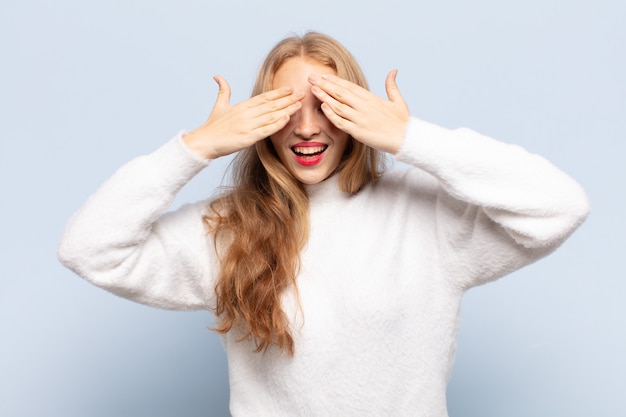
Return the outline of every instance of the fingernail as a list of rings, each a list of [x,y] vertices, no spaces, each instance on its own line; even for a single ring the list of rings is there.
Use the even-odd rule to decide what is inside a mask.
[[[309,76],[309,81],[313,83],[317,82],[319,79],[319,77],[317,75],[313,74]]]

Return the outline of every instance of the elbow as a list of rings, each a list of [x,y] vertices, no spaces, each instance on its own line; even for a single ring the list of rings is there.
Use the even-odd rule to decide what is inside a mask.
[[[569,198],[567,202],[563,204],[563,208],[560,212],[563,240],[570,236],[588,217],[591,209],[589,200],[586,194],[582,188],[576,184],[576,190],[572,190],[569,194]]]
[[[587,218],[590,212],[590,205],[585,193],[582,191],[576,195],[571,195],[567,202],[563,202],[559,207],[548,211],[542,215],[535,217],[531,220],[532,224],[521,229],[527,232],[517,236],[517,241],[529,248],[550,248],[555,249],[571,236],[584,222]]]
[[[549,251],[558,247],[574,233],[588,217],[590,210],[590,205],[585,193],[581,191],[577,193],[567,193],[568,199],[560,199],[549,204],[538,205],[528,211],[517,212],[500,209],[486,209],[488,216],[504,227],[507,233],[517,244],[529,249],[541,249]]]
[[[591,209],[589,200],[583,188],[574,180],[570,180],[568,187],[564,185],[558,194],[555,195],[559,197],[554,204],[553,215],[556,227],[555,239],[558,245],[568,238],[578,227],[582,225],[589,215]]]
[[[566,232],[565,239],[574,232],[577,228],[583,224],[588,217],[591,210],[591,206],[589,201],[585,193],[581,190],[580,196],[577,202],[573,203],[571,208],[570,215],[569,228]]]
[[[82,251],[78,249],[85,246],[75,241],[67,230],[58,244],[56,255],[61,264],[80,275],[81,275],[81,266],[85,263],[80,259],[85,258],[81,255]]]
[[[589,201],[585,193],[581,191],[581,195],[577,204],[574,205],[574,209],[572,214],[574,225],[575,223],[574,230],[579,226],[586,220],[589,215],[591,210],[591,206]]]
[[[552,195],[552,199],[550,203],[546,202],[545,207],[545,211],[538,216],[539,224],[534,230],[538,232],[538,246],[551,246],[555,248],[561,244],[567,239],[582,225],[589,215],[591,209],[589,200],[584,190],[579,184],[572,180],[567,183],[564,182],[557,192]]]
[[[69,224],[61,238],[57,247],[56,255],[60,263],[80,276],[86,279],[90,280],[89,278],[102,267],[102,254],[106,252],[112,252],[111,250],[107,251],[103,251],[100,245],[86,233],[79,228],[72,227],[72,224]]]

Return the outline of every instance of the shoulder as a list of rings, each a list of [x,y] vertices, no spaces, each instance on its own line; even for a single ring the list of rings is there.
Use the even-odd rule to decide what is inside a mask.
[[[369,184],[355,195],[349,199],[353,204],[362,205],[370,210],[382,211],[390,213],[398,211],[424,209],[432,210],[442,191],[441,187],[433,176],[418,168],[402,166],[404,167],[393,167],[387,170],[373,183]]]
[[[205,219],[210,212],[210,200],[203,200],[193,203],[188,203],[183,205],[177,209],[165,213],[159,220],[158,225],[184,235],[190,231],[201,229],[202,234],[206,234]]]
[[[385,171],[378,180],[372,187],[372,191],[381,194],[399,194],[420,195],[437,194],[440,188],[438,181],[431,175],[425,171],[418,168],[402,166],[404,167],[393,167]]]

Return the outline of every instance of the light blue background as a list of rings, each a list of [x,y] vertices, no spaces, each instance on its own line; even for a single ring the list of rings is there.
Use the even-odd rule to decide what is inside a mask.
[[[624,257],[626,153],[626,9],[621,1],[370,1],[150,1],[146,0],[72,1],[2,1],[0,8],[0,185],[3,230],[0,235],[0,415],[25,417],[226,416],[228,399],[227,371],[218,337],[207,330],[211,314],[160,311],[122,300],[94,287],[62,268],[55,258],[56,245],[69,216],[116,168],[133,157],[153,150],[182,128],[193,129],[207,117],[217,91],[211,77],[219,73],[231,81],[234,103],[247,97],[262,57],[279,40],[293,31],[320,30],[341,40],[359,59],[375,92],[382,95],[385,73],[399,67],[399,85],[414,115],[450,127],[467,126],[544,155],[579,181],[587,190],[593,206],[592,216],[556,254],[493,284],[470,291],[464,301],[457,361],[448,394],[451,417],[625,416],[626,362]],[[183,192],[176,204],[208,196],[222,179],[224,160],[199,175]]]

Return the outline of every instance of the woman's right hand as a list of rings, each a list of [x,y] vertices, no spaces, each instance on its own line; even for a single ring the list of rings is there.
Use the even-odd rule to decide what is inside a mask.
[[[219,90],[216,101],[209,117],[203,125],[191,132],[183,136],[183,140],[193,152],[204,158],[215,159],[251,146],[258,141],[268,137],[283,128],[289,121],[291,116],[301,108],[301,101],[304,96],[303,92],[295,93],[291,87],[268,91],[232,106],[230,104],[231,91],[228,82],[222,77],[216,75],[214,79],[219,86]]]

